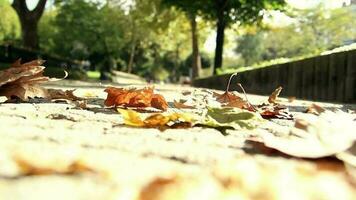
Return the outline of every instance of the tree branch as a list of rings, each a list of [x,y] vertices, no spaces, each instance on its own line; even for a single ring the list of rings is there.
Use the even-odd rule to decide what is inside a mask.
[[[33,11],[31,11],[31,14],[33,14],[35,18],[39,19],[42,15],[44,11],[46,3],[47,3],[47,0],[39,0],[38,4],[37,5]]]
[[[26,2],[25,0],[13,0],[13,2],[11,6],[13,7],[20,17],[22,17],[28,13],[29,11],[27,7]]]

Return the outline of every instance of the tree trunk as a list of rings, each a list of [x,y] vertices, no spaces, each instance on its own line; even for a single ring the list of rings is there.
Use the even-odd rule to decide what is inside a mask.
[[[193,70],[192,77],[193,79],[199,77],[201,69],[201,59],[199,51],[198,34],[197,28],[196,17],[197,16],[193,15],[190,18],[191,27],[192,39],[192,56],[193,60],[192,65],[192,72]]]
[[[38,21],[26,22],[28,21],[21,21],[22,33],[23,45],[26,47],[34,49],[38,49],[39,47],[39,41],[37,29],[38,25]]]
[[[216,69],[220,68],[222,67],[223,57],[224,36],[224,32],[226,27],[226,24],[223,13],[222,13],[218,15],[217,28],[216,45],[214,63],[214,68],[213,73],[216,74]]]
[[[136,45],[133,44],[131,49],[129,61],[127,69],[128,74],[129,73],[133,72],[132,71],[134,60],[134,58],[136,50]]]
[[[12,6],[15,10],[19,18],[22,30],[22,37],[24,46],[27,47],[34,49],[38,49],[39,47],[39,42],[37,30],[39,20],[43,14],[47,0],[39,0],[38,3],[35,8],[31,11],[28,8],[26,4],[26,0],[13,0]]]

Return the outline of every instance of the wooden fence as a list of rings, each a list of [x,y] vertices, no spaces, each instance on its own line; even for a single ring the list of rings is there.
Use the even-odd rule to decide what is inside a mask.
[[[270,94],[273,90],[279,86],[284,88],[281,95],[286,97],[291,96],[304,99],[319,101],[339,102],[356,103],[356,50],[341,52],[328,55],[319,56],[282,64],[273,65],[268,67],[239,73],[232,83],[241,82],[248,93],[264,95]],[[227,74],[194,80],[194,86],[218,89],[224,89],[231,74]],[[238,85],[232,84],[231,89],[236,90]]]

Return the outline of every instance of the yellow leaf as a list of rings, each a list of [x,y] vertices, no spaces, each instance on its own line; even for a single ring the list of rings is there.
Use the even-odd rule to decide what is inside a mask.
[[[145,126],[145,125],[138,113],[135,111],[131,110],[119,109],[118,107],[118,113],[119,111],[122,116],[123,114],[124,122],[125,124],[130,126],[141,127]]]

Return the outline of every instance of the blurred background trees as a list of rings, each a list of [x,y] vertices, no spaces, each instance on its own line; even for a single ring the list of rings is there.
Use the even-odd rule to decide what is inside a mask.
[[[300,8],[293,5],[296,0],[233,1],[221,0],[212,1],[164,0],[68,0],[61,1],[52,0],[0,0],[0,43],[33,48],[54,55],[79,61],[85,66],[87,70],[100,72],[102,79],[110,78],[110,70],[117,70],[137,74],[151,80],[176,82],[182,77],[201,77],[210,75],[216,72],[259,64],[272,60],[290,59],[318,54],[345,45],[350,45],[356,42],[356,7],[347,0],[336,0],[339,4],[331,6],[327,3],[332,1],[320,1],[304,8]]]

